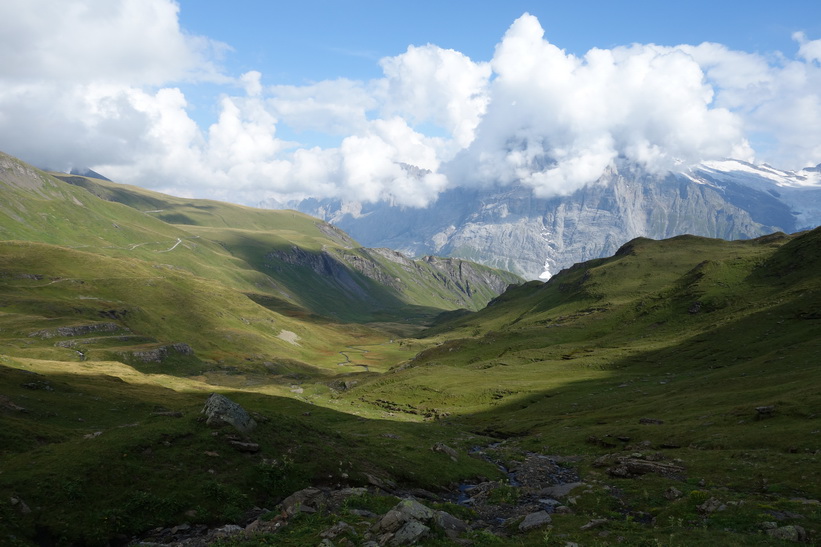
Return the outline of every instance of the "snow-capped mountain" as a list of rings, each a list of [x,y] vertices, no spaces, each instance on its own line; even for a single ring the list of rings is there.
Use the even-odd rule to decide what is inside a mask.
[[[635,166],[612,167],[597,181],[568,196],[541,199],[523,185],[488,188],[454,188],[443,193],[435,203],[424,209],[405,208],[385,203],[370,204],[335,200],[306,200],[290,206],[333,223],[368,247],[389,247],[413,256],[432,254],[464,258],[512,271],[530,279],[543,278],[580,261],[611,255],[624,243],[638,236],[660,239],[686,233],[728,239],[752,238],[776,231],[793,232],[821,225],[821,166],[794,172],[732,160],[706,162],[697,167],[661,175],[649,173]]]

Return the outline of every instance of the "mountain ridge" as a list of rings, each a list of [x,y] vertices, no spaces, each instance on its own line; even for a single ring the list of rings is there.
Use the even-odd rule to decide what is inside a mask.
[[[520,185],[494,188],[452,188],[442,193],[437,201],[425,209],[401,208],[381,202],[375,204],[311,199],[292,204],[294,208],[338,225],[369,246],[389,246],[412,256],[434,253],[464,258],[512,271],[528,279],[547,278],[553,272],[576,263],[614,253],[623,243],[640,236],[661,239],[684,233],[729,239],[757,237],[775,231],[791,232],[816,226],[821,220],[821,178],[815,170],[792,173],[731,160],[703,164],[695,169],[659,175],[631,166],[611,167],[601,179],[568,196],[537,198],[530,189]]]

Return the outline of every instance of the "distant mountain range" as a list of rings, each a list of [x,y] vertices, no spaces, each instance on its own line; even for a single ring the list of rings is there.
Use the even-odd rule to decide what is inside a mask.
[[[629,164],[609,169],[599,180],[572,194],[546,199],[535,197],[531,189],[521,185],[485,188],[453,188],[440,195],[438,201],[424,209],[407,208],[383,202],[372,204],[329,199],[308,199],[288,206],[335,224],[366,246],[392,248],[413,257],[432,254],[464,258],[516,273],[530,279],[546,278],[564,268],[583,261],[613,254],[622,244],[636,237],[663,238],[686,234],[726,239],[747,239],[778,231],[791,233],[821,225],[821,166],[794,172],[732,160],[705,162],[695,168],[658,175]]]

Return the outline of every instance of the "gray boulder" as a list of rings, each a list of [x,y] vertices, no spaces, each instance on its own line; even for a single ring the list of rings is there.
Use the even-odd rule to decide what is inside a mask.
[[[551,523],[552,519],[549,513],[543,510],[528,514],[519,525],[519,530],[525,532]]]
[[[805,529],[803,527],[795,525],[789,525],[785,526],[772,529],[766,530],[766,533],[771,537],[785,541],[798,542],[802,542],[806,540],[807,536]]]
[[[206,424],[210,426],[219,426],[225,424],[230,424],[240,432],[244,434],[250,433],[257,425],[251,416],[247,413],[243,407],[220,394],[212,393],[207,400],[202,411],[206,418]]]
[[[410,520],[398,530],[390,541],[390,544],[395,546],[406,545],[413,545],[430,532],[430,528],[429,527],[416,520]]]

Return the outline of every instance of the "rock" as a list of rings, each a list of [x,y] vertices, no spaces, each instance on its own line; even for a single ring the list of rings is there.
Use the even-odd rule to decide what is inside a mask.
[[[191,356],[195,353],[190,346],[184,343],[175,343],[168,345],[146,350],[121,353],[123,357],[129,357],[133,359],[147,363],[161,363],[170,355],[175,353],[179,355]]]
[[[447,533],[451,533],[460,534],[466,532],[469,528],[465,522],[444,511],[436,511],[434,514],[433,520],[436,525]]]
[[[28,410],[23,407],[16,405],[12,400],[5,396],[0,395],[0,410],[4,410],[11,411],[15,412],[28,413]]]
[[[773,416],[775,411],[775,406],[760,406],[755,408],[756,412],[756,418],[761,419],[768,418]]]
[[[372,530],[376,533],[384,533],[386,532],[391,533],[396,531],[404,525],[407,519],[405,515],[399,511],[392,509],[383,515],[379,521],[373,526]]]
[[[802,542],[806,540],[807,536],[805,529],[803,527],[795,525],[787,525],[789,526],[778,527],[778,528],[766,530],[766,533],[771,537],[782,540],[796,542]]]
[[[345,534],[349,534],[354,536],[358,535],[355,529],[344,521],[339,521],[334,525],[330,528],[320,533],[320,537],[325,538],[331,540],[341,535]]]
[[[218,426],[224,423],[230,424],[242,433],[250,433],[257,425],[251,416],[238,404],[220,394],[212,393],[207,400],[203,409],[202,413],[206,415],[206,424],[210,426]]]
[[[671,500],[680,498],[684,494],[676,488],[671,486],[663,494],[666,499]]]
[[[316,513],[316,503],[324,498],[323,492],[319,488],[308,487],[292,494],[280,503],[281,508],[288,516],[292,516],[301,512]]]
[[[422,521],[429,521],[433,519],[434,515],[433,510],[413,499],[407,499],[399,502],[393,509],[402,513],[410,519]]]
[[[348,512],[353,515],[365,518],[375,518],[379,515],[368,510],[360,509],[349,509]]]
[[[706,514],[726,510],[727,506],[715,497],[711,497],[702,504],[697,507],[699,511]]]
[[[552,518],[547,511],[542,510],[526,515],[523,521],[519,525],[519,530],[525,532],[551,523]]]
[[[390,545],[398,546],[403,545],[410,545],[416,543],[430,532],[430,528],[416,520],[411,520],[402,526],[402,528],[398,530],[390,541]]]
[[[249,442],[245,442],[232,440],[228,442],[233,448],[240,452],[255,453],[260,451],[260,445],[256,443]]]
[[[458,460],[457,459],[458,453],[452,448],[438,441],[431,449],[432,451],[445,454],[451,458],[454,462]]]
[[[571,491],[580,486],[585,484],[582,482],[574,482],[570,483],[561,484],[544,488],[539,491],[538,495],[541,496],[558,499],[566,497]]]
[[[15,497],[11,497],[10,500],[11,505],[21,514],[26,515],[31,513],[31,509],[29,507],[22,499]]]
[[[649,418],[641,418],[640,420],[639,418],[639,423],[645,425],[660,425],[664,424],[664,421],[659,419]]]
[[[608,454],[595,460],[593,465],[597,467],[610,467],[607,471],[612,477],[627,478],[631,478],[650,473],[654,473],[667,476],[680,474],[684,472],[684,468],[676,464],[648,460],[643,457],[625,456],[614,454]]]
[[[590,521],[584,525],[579,528],[582,530],[588,530],[593,528],[598,527],[608,522],[607,519],[594,519]]]
[[[396,483],[388,478],[382,478],[366,472],[365,476],[368,481],[368,483],[381,489],[389,492],[396,487]]]

